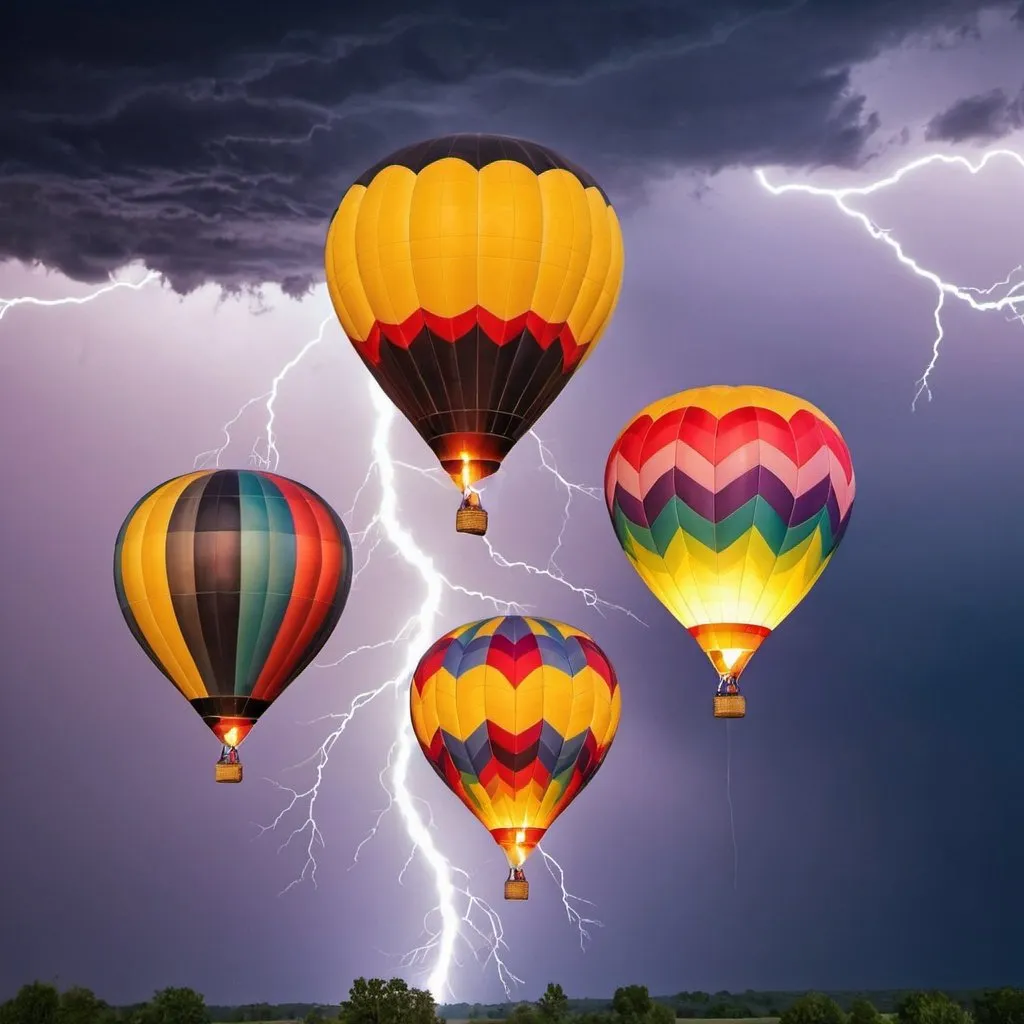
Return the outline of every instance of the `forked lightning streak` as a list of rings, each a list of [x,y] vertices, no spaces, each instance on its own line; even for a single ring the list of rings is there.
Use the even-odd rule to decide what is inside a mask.
[[[1003,148],[986,151],[976,163],[960,155],[930,154],[903,165],[890,175],[862,187],[830,188],[798,183],[774,185],[769,182],[763,169],[756,170],[755,175],[762,186],[775,196],[791,192],[829,198],[844,215],[860,223],[872,238],[888,246],[901,264],[917,276],[930,282],[936,288],[937,298],[933,313],[935,329],[931,358],[917,384],[917,390],[910,405],[913,411],[922,393],[931,401],[930,377],[938,362],[940,347],[945,335],[942,315],[947,296],[963,303],[978,312],[1003,311],[1009,313],[1008,319],[1024,322],[1024,265],[1018,265],[1003,280],[983,289],[950,282],[907,255],[902,245],[888,230],[881,228],[866,214],[849,206],[847,200],[856,197],[866,197],[898,184],[909,175],[931,165],[939,164],[964,168],[973,176],[978,175],[993,159],[1006,158],[1015,161],[1024,171],[1024,154]]]
[[[158,280],[160,275],[155,272],[148,272],[141,280],[134,282],[113,279],[107,284],[83,296],[69,296],[52,299],[42,299],[32,296],[22,296],[11,298],[0,298],[0,321],[11,309],[22,306],[44,307],[48,308],[73,305],[78,306],[90,303],[98,298],[119,290],[137,291]]]
[[[389,443],[395,409],[372,380],[370,390],[375,416],[371,464],[344,519],[351,522],[361,497],[375,475],[380,485],[379,507],[366,526],[352,534],[356,548],[369,542],[370,551],[355,575],[363,571],[377,546],[386,539],[424,582],[424,602],[391,639],[358,647],[324,668],[334,666],[364,651],[406,644],[404,663],[396,676],[356,696],[346,711],[325,716],[335,725],[316,752],[295,768],[315,762],[313,783],[303,791],[268,780],[291,799],[270,824],[259,826],[261,833],[277,829],[293,811],[301,807],[305,817],[289,833],[281,848],[304,835],[306,857],[300,873],[282,892],[306,880],[316,884],[316,849],[325,843],[316,818],[316,806],[332,749],[358,711],[386,691],[404,692],[420,656],[438,636],[441,595],[447,590],[488,602],[497,612],[526,611],[522,604],[468,588],[446,577],[416,543],[399,519],[395,473],[398,467],[432,476],[435,472],[392,459]],[[438,903],[424,915],[424,941],[399,959],[403,967],[428,968],[427,987],[438,1001],[452,997],[451,977],[460,940],[485,964],[492,962],[507,996],[521,980],[505,964],[506,945],[500,916],[491,905],[471,891],[469,874],[449,861],[437,847],[430,828],[432,821],[429,805],[411,795],[408,778],[411,759],[417,746],[406,706],[400,701],[395,738],[378,778],[388,801],[355,851],[352,862],[356,864],[361,848],[375,836],[387,812],[396,808],[411,843],[411,851],[399,875],[399,882],[418,853],[433,877]],[[587,605],[601,611],[616,610],[641,622],[630,610],[601,598],[593,589],[574,584],[563,575],[554,560],[564,538],[572,497],[577,493],[599,500],[601,491],[572,483],[558,472],[548,448],[533,431],[543,468],[556,477],[567,496],[556,546],[545,568],[507,559],[488,543],[488,551],[496,564],[548,578],[580,595]],[[316,334],[279,372],[266,392],[247,401],[223,428],[223,444],[197,456],[195,464],[217,464],[232,440],[232,430],[248,408],[264,400],[267,414],[264,455],[258,439],[251,452],[252,461],[266,469],[276,469],[280,456],[273,433],[275,403],[284,378],[323,337],[326,326],[334,317],[327,317]],[[547,850],[537,847],[550,874],[558,885],[568,920],[578,928],[581,949],[601,922],[579,909],[590,902],[567,891],[562,866]]]
[[[424,941],[401,958],[402,966],[417,967],[434,958],[427,985],[438,1001],[452,995],[451,971],[457,965],[456,946],[461,939],[485,965],[492,961],[506,994],[523,981],[504,964],[505,943],[501,919],[494,909],[470,890],[468,873],[449,862],[432,840],[430,806],[412,796],[408,784],[408,770],[415,742],[407,712],[401,703],[396,736],[379,777],[389,800],[355,854],[370,840],[392,806],[398,809],[413,846],[398,881],[417,853],[425,859],[435,881],[439,903],[424,915]],[[490,602],[497,610],[520,610],[524,606],[470,589],[445,578],[416,544],[398,519],[395,473],[396,465],[423,473],[432,472],[392,460],[388,444],[394,409],[373,382],[370,386],[376,417],[372,464],[356,496],[356,503],[375,473],[381,482],[380,508],[363,530],[352,535],[358,545],[376,533],[367,558],[385,537],[422,578],[427,590],[424,603],[391,640],[355,648],[333,664],[368,650],[409,642],[406,663],[395,678],[356,696],[346,712],[329,716],[337,726],[305,764],[316,760],[315,782],[304,793],[270,782],[291,796],[291,801],[264,831],[276,828],[291,810],[304,804],[307,819],[290,833],[283,846],[308,831],[307,858],[301,873],[283,892],[307,878],[315,884],[315,846],[325,844],[313,813],[331,750],[357,712],[386,690],[398,691],[410,679],[419,652],[433,641],[442,592],[447,589]],[[195,457],[194,466],[217,465],[232,441],[231,430],[249,408],[261,401],[265,402],[265,447],[261,453],[258,438],[250,453],[250,460],[262,468],[276,470],[280,457],[274,432],[276,400],[282,381],[323,338],[332,316],[323,319],[317,332],[275,376],[267,391],[247,401],[223,427],[223,444]],[[590,607],[617,610],[641,622],[625,607],[605,601],[590,588],[578,587],[563,576],[554,558],[562,544],[573,494],[599,499],[600,491],[570,482],[558,472],[544,443],[532,430],[543,468],[554,475],[567,494],[561,530],[546,569],[507,560],[489,545],[489,551],[497,564],[547,577],[581,595]],[[83,305],[119,290],[138,290],[159,280],[159,273],[149,272],[138,282],[115,280],[84,296],[43,299],[32,296],[0,298],[0,318],[18,306],[50,307]],[[549,852],[538,846],[538,851],[559,889],[567,918],[578,927],[581,949],[590,937],[588,927],[600,927],[602,922],[585,916],[577,907],[591,903],[567,891],[562,866]],[[418,810],[417,801],[426,808],[426,819]]]

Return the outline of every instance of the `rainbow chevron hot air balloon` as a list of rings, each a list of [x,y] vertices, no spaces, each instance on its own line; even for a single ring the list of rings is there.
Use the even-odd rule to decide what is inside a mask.
[[[505,899],[526,899],[529,892],[522,865],[550,826],[594,776],[611,746],[620,718],[621,696],[614,668],[591,637],[570,625],[535,617],[503,616],[464,624],[437,640],[419,661],[410,690],[411,723],[427,761],[445,783],[489,831],[508,858],[510,870],[505,889]]]
[[[484,534],[488,519],[472,486],[497,471],[503,459],[556,398],[595,347],[615,308],[622,281],[624,255],[618,219],[607,197],[590,175],[548,148],[525,140],[492,135],[456,134],[404,147],[365,172],[345,193],[330,225],[325,248],[326,283],[338,318],[364,364],[393,403],[419,433],[464,496],[455,524],[460,533]]]
[[[311,661],[328,640],[341,615],[352,584],[352,552],[348,533],[334,510],[313,491],[289,479],[266,472],[218,469],[192,472],[164,482],[144,496],[128,514],[117,536],[114,558],[114,583],[122,614],[135,639],[158,668],[185,697],[224,746],[215,774],[217,782],[241,782],[243,770],[236,751],[262,714]]]
[[[615,533],[632,565],[657,598],[691,632],[720,675],[714,710],[717,717],[743,717],[746,705],[736,682],[760,644],[806,595],[830,561],[848,526],[855,494],[855,477],[849,450],[835,425],[813,404],[783,392],[757,386],[713,386],[684,391],[648,406],[627,425],[611,449],[605,473],[606,500]]]

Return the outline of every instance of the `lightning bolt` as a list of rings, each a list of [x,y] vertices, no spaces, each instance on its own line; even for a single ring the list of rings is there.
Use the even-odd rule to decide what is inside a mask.
[[[930,154],[907,163],[888,176],[861,187],[827,188],[803,183],[771,184],[763,169],[756,169],[755,175],[760,184],[775,197],[790,193],[798,193],[830,199],[842,214],[858,223],[875,240],[887,246],[901,264],[916,276],[930,282],[936,290],[936,304],[933,310],[935,332],[930,360],[920,378],[911,405],[912,411],[923,393],[931,402],[930,378],[937,364],[945,330],[942,317],[947,298],[961,302],[977,312],[1003,311],[1009,314],[1007,319],[1024,323],[1024,265],[1018,265],[1003,280],[985,288],[972,287],[948,281],[907,254],[901,244],[889,230],[881,228],[865,213],[849,205],[849,200],[872,195],[899,184],[904,178],[927,167],[938,164],[966,169],[972,176],[976,176],[991,162],[998,159],[1010,159],[1024,170],[1024,155],[1008,149],[989,149],[975,163],[960,155]]]
[[[271,823],[257,826],[260,834],[278,830],[295,811],[301,816],[278,849],[284,849],[297,840],[305,840],[305,858],[300,872],[281,892],[307,881],[316,886],[317,850],[326,844],[315,814],[332,750],[360,710],[385,693],[404,696],[421,653],[436,639],[442,596],[448,591],[481,600],[502,613],[526,610],[523,604],[467,587],[447,577],[423,551],[401,521],[398,510],[396,471],[400,468],[438,479],[438,472],[394,460],[390,448],[390,434],[395,416],[394,407],[372,379],[369,385],[375,420],[370,465],[344,521],[353,521],[363,494],[376,477],[380,493],[378,508],[365,526],[352,534],[355,548],[371,548],[354,575],[357,579],[380,544],[387,541],[421,580],[425,592],[419,607],[390,639],[357,647],[322,668],[335,666],[366,651],[405,646],[404,661],[395,676],[355,696],[347,710],[316,719],[331,722],[331,730],[314,754],[290,770],[313,764],[313,780],[304,791],[267,779],[289,799]],[[469,872],[451,862],[439,848],[432,833],[433,818],[430,805],[411,794],[409,773],[416,742],[405,702],[399,700],[394,739],[378,777],[387,802],[355,850],[351,866],[355,865],[364,846],[376,836],[386,815],[396,810],[412,847],[399,875],[399,883],[418,854],[432,878],[438,903],[424,914],[422,941],[399,958],[401,966],[425,971],[428,988],[438,1002],[455,995],[450,980],[463,944],[481,964],[493,966],[507,996],[523,981],[504,962],[508,949],[500,916],[493,906],[473,892]],[[598,612],[617,611],[643,624],[629,609],[602,598],[594,589],[575,584],[562,573],[555,559],[563,544],[574,496],[600,500],[600,489],[578,485],[561,475],[548,446],[532,431],[543,469],[555,478],[566,494],[559,534],[546,567],[506,558],[488,542],[487,550],[496,565],[546,578],[572,591]],[[217,465],[232,441],[232,432],[248,409],[262,402],[266,417],[264,431],[249,452],[253,464],[275,470],[280,457],[274,434],[275,406],[282,382],[314,346],[321,343],[334,314],[325,318],[318,331],[277,374],[267,391],[248,400],[222,428],[222,444],[197,456],[194,465]],[[568,922],[576,927],[582,950],[600,922],[583,911],[593,903],[567,890],[563,867],[547,849],[538,848],[549,873],[558,886]]]
[[[331,751],[359,710],[389,689],[401,697],[420,655],[435,638],[442,594],[447,590],[489,602],[497,611],[525,610],[521,604],[462,586],[440,572],[399,520],[395,468],[404,468],[428,475],[437,473],[394,460],[388,443],[395,410],[373,381],[369,382],[375,417],[371,462],[346,519],[351,520],[363,492],[376,474],[382,491],[378,510],[365,528],[352,536],[357,545],[373,540],[362,569],[384,538],[422,579],[426,591],[421,606],[391,639],[351,650],[333,665],[369,650],[406,643],[405,663],[393,678],[356,696],[347,711],[327,716],[336,725],[315,753],[295,768],[315,761],[314,781],[304,792],[267,780],[292,798],[270,825],[260,826],[261,832],[275,830],[293,809],[304,806],[306,818],[288,834],[281,848],[307,832],[306,859],[300,874],[282,892],[306,880],[316,884],[316,847],[326,845],[314,814]],[[506,943],[501,918],[493,907],[470,890],[470,874],[454,864],[440,851],[431,832],[434,820],[428,804],[412,795],[408,775],[416,743],[404,702],[399,703],[395,737],[378,778],[389,801],[353,854],[353,866],[392,808],[397,809],[412,845],[398,882],[419,853],[434,879],[438,903],[423,916],[423,942],[399,958],[404,967],[420,967],[433,958],[427,986],[437,1001],[453,994],[451,976],[460,940],[484,966],[492,962],[507,996],[523,981],[505,964]],[[275,431],[276,403],[282,383],[316,345],[321,344],[334,315],[325,317],[318,330],[278,372],[265,392],[245,402],[222,429],[223,443],[196,456],[194,466],[217,466],[232,440],[232,430],[252,406],[264,402],[265,428],[250,450],[250,462],[262,468],[276,470],[280,457]],[[616,610],[642,623],[630,610],[601,598],[593,589],[576,585],[562,574],[555,557],[563,544],[574,495],[600,500],[600,490],[572,483],[558,471],[548,446],[532,431],[543,469],[554,476],[567,495],[560,530],[546,568],[507,559],[488,543],[488,551],[497,565],[547,578],[573,591],[597,611]],[[149,272],[139,281],[114,280],[85,295],[45,299],[32,296],[0,298],[0,319],[14,307],[80,306],[119,290],[139,290],[160,279],[157,272]],[[550,851],[537,847],[559,891],[567,919],[577,927],[582,950],[591,936],[589,928],[604,926],[579,908],[593,903],[568,891],[563,867]]]
[[[42,307],[50,308],[62,306],[80,306],[90,303],[99,298],[119,290],[128,290],[137,291],[156,281],[160,275],[155,272],[148,272],[141,280],[134,282],[113,279],[107,284],[84,296],[62,297],[51,299],[43,299],[32,296],[22,296],[11,298],[0,298],[0,321],[12,309],[23,306]]]

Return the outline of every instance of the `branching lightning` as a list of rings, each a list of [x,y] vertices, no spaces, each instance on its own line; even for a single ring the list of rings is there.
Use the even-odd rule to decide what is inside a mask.
[[[935,164],[963,167],[973,176],[977,175],[993,160],[1004,158],[1014,161],[1024,170],[1024,155],[1008,149],[993,149],[985,152],[976,163],[957,155],[931,154],[907,163],[888,176],[863,186],[839,188],[830,188],[798,183],[774,185],[769,182],[763,169],[755,170],[759,183],[775,197],[790,192],[830,198],[843,215],[859,223],[872,238],[888,246],[901,264],[917,276],[930,282],[936,289],[937,298],[933,313],[935,331],[931,358],[917,383],[917,389],[911,404],[912,411],[923,393],[931,400],[930,377],[936,366],[945,332],[942,316],[947,297],[961,302],[978,312],[1004,311],[1009,314],[1008,319],[1024,322],[1024,265],[1018,265],[1003,280],[985,288],[971,287],[944,280],[938,273],[923,266],[907,254],[899,241],[886,229],[881,228],[866,214],[850,206],[848,200],[872,195],[900,183],[906,176]]]
[[[505,613],[526,610],[522,604],[468,588],[446,577],[420,548],[399,518],[395,474],[397,467],[436,477],[436,472],[392,459],[389,442],[395,410],[374,382],[369,385],[375,414],[371,465],[344,520],[351,521],[361,497],[375,475],[380,485],[379,507],[366,526],[352,535],[355,546],[371,545],[357,577],[377,547],[386,539],[421,579],[425,588],[424,601],[392,638],[350,650],[332,665],[370,650],[405,645],[404,663],[394,677],[356,696],[346,711],[325,716],[334,726],[319,748],[296,768],[315,762],[314,782],[303,792],[268,780],[291,799],[270,824],[258,827],[264,832],[278,829],[293,810],[300,809],[306,816],[285,838],[282,849],[301,836],[306,837],[306,858],[300,873],[282,892],[306,880],[316,884],[316,849],[325,845],[315,813],[331,751],[357,713],[388,689],[401,697],[422,651],[436,638],[442,594],[447,590],[478,599]],[[397,809],[412,848],[399,876],[399,883],[418,853],[434,880],[438,903],[423,916],[423,941],[399,959],[406,968],[429,968],[428,988],[439,1001],[452,995],[451,976],[460,942],[485,966],[492,963],[507,995],[523,981],[503,961],[507,950],[501,918],[492,906],[471,891],[469,874],[442,854],[432,835],[433,817],[429,805],[411,794],[408,775],[416,743],[406,706],[399,700],[395,736],[378,778],[388,800],[352,857],[355,864],[363,847],[375,836],[388,811]],[[318,330],[278,372],[266,391],[244,403],[222,429],[223,443],[195,457],[194,467],[217,466],[232,441],[232,430],[252,406],[264,402],[265,428],[249,452],[252,464],[274,471],[280,460],[275,431],[275,404],[285,378],[324,337],[333,315],[325,317]],[[553,475],[566,492],[563,518],[554,549],[545,568],[507,559],[488,543],[488,551],[497,565],[550,579],[580,595],[587,605],[600,611],[616,610],[642,623],[630,610],[601,598],[593,589],[574,584],[563,575],[555,559],[563,543],[574,495],[600,499],[600,489],[581,486],[561,476],[547,447],[533,431],[543,469]],[[86,295],[48,299],[26,296],[0,299],[0,318],[17,306],[53,307],[85,304],[118,290],[138,290],[158,280],[160,275],[150,271],[138,282],[114,280]],[[544,863],[559,888],[567,918],[577,928],[582,949],[590,937],[590,928],[603,926],[580,909],[593,904],[566,889],[564,869],[552,854],[538,845]]]
[[[371,465],[346,518],[350,521],[364,492],[375,476],[381,490],[377,510],[353,541],[369,547],[358,576],[380,544],[387,541],[417,574],[425,589],[422,603],[391,639],[353,649],[333,664],[373,649],[405,646],[401,667],[392,678],[356,696],[346,711],[329,715],[333,730],[304,764],[315,763],[314,780],[305,791],[272,783],[291,799],[263,832],[279,828],[294,810],[306,816],[284,839],[282,848],[303,836],[306,858],[300,873],[283,891],[307,880],[316,885],[316,850],[325,844],[315,813],[331,751],[359,711],[386,691],[402,696],[418,657],[436,636],[442,597],[446,591],[472,596],[502,611],[523,609],[519,603],[464,587],[444,575],[418,545],[399,518],[395,470],[402,469],[437,476],[436,472],[394,460],[389,445],[394,409],[374,383],[370,385],[375,417]],[[404,703],[399,699],[395,735],[378,778],[388,800],[353,855],[353,865],[392,809],[396,809],[412,845],[398,882],[418,854],[433,879],[438,903],[424,915],[422,942],[400,959],[404,967],[429,969],[428,987],[438,1000],[452,995],[451,977],[461,943],[483,964],[492,963],[507,994],[521,981],[504,962],[507,949],[501,919],[493,907],[472,892],[470,875],[444,856],[434,840],[430,807],[410,792],[409,773],[415,742]],[[930,282],[936,291],[932,356],[918,382],[911,408],[924,393],[931,401],[930,381],[945,333],[942,317],[947,297],[963,303],[977,312],[1001,311],[1024,324],[1024,265],[1015,267],[1003,280],[983,289],[947,281],[908,255],[899,240],[849,203],[896,185],[911,174],[933,164],[959,166],[975,176],[996,159],[1012,159],[1024,170],[1024,156],[1008,149],[992,149],[975,162],[961,156],[934,154],[909,162],[890,175],[864,186],[831,188],[795,183],[773,185],[760,168],[754,174],[770,194],[801,193],[830,199],[842,214],[859,223],[875,241],[885,244],[908,271]],[[547,578],[573,591],[597,611],[616,610],[641,622],[630,610],[602,599],[593,589],[576,585],[563,576],[558,561],[574,496],[600,500],[600,490],[571,482],[561,475],[546,444],[531,430],[543,470],[554,476],[566,494],[561,527],[545,567],[508,559],[486,541],[487,549],[496,566]],[[262,468],[276,470],[281,456],[277,444],[275,402],[287,376],[323,338],[334,316],[326,316],[315,335],[282,367],[265,392],[247,401],[223,427],[223,444],[197,456],[194,465],[217,465],[232,441],[232,430],[251,406],[264,402],[265,430],[249,452],[251,461]],[[86,295],[44,299],[32,296],[0,298],[0,320],[16,307],[81,306],[119,290],[137,291],[160,279],[157,272],[148,272],[138,281],[113,280]],[[568,891],[562,866],[546,849],[537,848],[559,889],[566,915],[579,931],[581,949],[600,922],[583,914],[590,902]]]
[[[114,280],[83,296],[43,299],[32,296],[22,296],[11,298],[0,298],[0,321],[11,309],[22,306],[45,307],[49,308],[61,306],[80,306],[90,303],[98,298],[119,290],[137,291],[157,280],[160,275],[155,272],[148,272],[141,280],[134,282]]]
[[[527,610],[521,603],[466,587],[444,575],[418,545],[399,518],[395,470],[400,468],[438,479],[438,471],[414,466],[391,457],[390,433],[396,412],[377,384],[369,382],[375,418],[371,464],[344,519],[353,522],[362,496],[375,477],[379,485],[378,507],[365,526],[351,535],[356,548],[370,547],[355,575],[357,579],[380,544],[387,541],[422,581],[425,591],[422,603],[392,638],[354,648],[323,668],[336,666],[359,653],[404,645],[403,664],[392,678],[355,696],[347,710],[323,716],[333,727],[318,749],[295,769],[313,763],[313,781],[304,791],[268,780],[289,799],[272,822],[259,826],[260,834],[281,828],[290,817],[293,824],[280,849],[301,838],[306,856],[300,872],[282,892],[306,880],[316,885],[317,850],[326,844],[315,814],[331,752],[359,711],[387,691],[404,696],[419,657],[437,637],[442,595],[447,591],[482,600],[501,613]],[[409,784],[409,770],[416,744],[405,702],[399,701],[395,736],[378,778],[388,800],[353,853],[353,866],[390,811],[397,811],[412,847],[399,875],[399,883],[418,854],[433,879],[438,903],[424,915],[422,941],[400,958],[401,966],[424,970],[427,986],[437,1000],[453,997],[451,978],[461,944],[483,965],[492,964],[507,995],[523,981],[504,962],[508,949],[498,911],[472,891],[469,873],[452,863],[439,849],[432,834],[433,817],[429,805],[413,796]],[[543,469],[554,476],[567,495],[555,548],[544,567],[508,559],[487,542],[487,550],[497,566],[547,578],[581,596],[586,604],[602,613],[612,609],[641,622],[629,609],[603,599],[594,589],[577,585],[564,576],[555,559],[563,543],[573,496],[580,495],[599,500],[600,489],[580,486],[561,475],[547,446],[532,431]],[[249,459],[261,468],[276,469],[280,456],[274,435],[275,405],[283,380],[321,340],[333,315],[322,321],[319,331],[277,374],[267,391],[245,402],[222,429],[222,445],[198,455],[194,465],[216,465],[232,441],[232,432],[248,409],[263,401],[266,418],[263,434],[252,447]],[[549,851],[537,847],[550,874],[558,886],[567,918],[577,928],[582,949],[601,922],[581,910],[591,903],[567,890],[562,866]]]

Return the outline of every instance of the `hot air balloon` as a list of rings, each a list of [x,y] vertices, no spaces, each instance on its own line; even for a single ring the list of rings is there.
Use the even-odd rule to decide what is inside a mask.
[[[804,598],[831,559],[848,526],[855,494],[855,477],[850,453],[836,426],[813,404],[783,392],[757,386],[712,386],[684,391],[646,407],[625,427],[612,448],[605,471],[606,500],[615,533],[629,561],[653,593],[695,638],[720,675],[713,708],[716,718],[744,717],[745,699],[738,689],[739,677],[764,640]]]
[[[360,357],[385,393],[424,439],[464,497],[455,521],[458,532],[483,535],[488,519],[473,486],[498,470],[503,459],[550,405],[593,350],[615,307],[623,275],[623,246],[617,217],[604,192],[586,172],[540,144],[500,136],[460,134],[434,139],[401,149],[366,171],[346,192],[330,224],[324,260],[328,289],[339,320]]]
[[[604,760],[617,730],[622,701],[614,668],[591,637],[570,625],[536,617],[502,616],[461,625],[436,641],[418,662],[410,690],[412,725],[425,757],[435,772],[487,829],[506,854],[510,868],[503,895],[510,900],[526,900],[530,889],[522,866],[549,827],[593,777]]]
[[[114,582],[121,611],[134,637],[156,666],[180,691],[224,746],[214,774],[217,782],[241,783],[242,768],[237,749],[260,717],[323,648],[342,614],[353,581],[351,542],[342,521],[324,500],[305,486],[275,474],[240,470],[203,470],[176,477],[151,490],[128,514],[117,536],[114,557]]]

